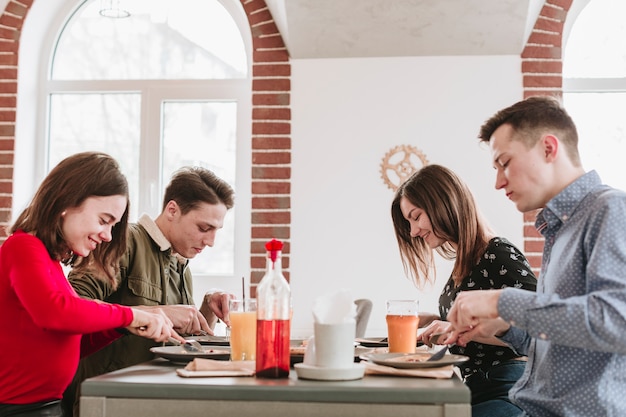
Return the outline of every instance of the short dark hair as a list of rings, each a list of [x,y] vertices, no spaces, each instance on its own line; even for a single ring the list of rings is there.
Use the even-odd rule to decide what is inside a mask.
[[[482,125],[478,137],[483,142],[490,142],[493,133],[501,126],[506,124],[511,126],[517,135],[516,139],[521,141],[529,148],[535,145],[544,133],[554,133],[564,145],[567,153],[572,161],[577,165],[581,165],[578,147],[578,135],[575,123],[557,98],[549,96],[533,96],[512,105],[499,111]]]
[[[98,152],[83,152],[67,157],[51,170],[39,187],[29,205],[19,216],[10,229],[11,234],[18,229],[28,233],[33,232],[42,241],[52,258],[72,265],[76,262],[82,264],[88,264],[104,271],[109,279],[113,280],[118,259],[123,255],[126,249],[126,236],[129,211],[129,195],[127,179],[121,171],[118,162],[107,154]],[[116,195],[125,196],[127,201],[126,209],[121,219],[112,229],[112,238],[110,242],[102,242],[84,259],[77,259],[74,255],[67,259],[68,247],[62,232],[62,214],[66,209],[80,206],[87,198],[95,196],[103,197]]]
[[[176,171],[173,175],[170,182],[165,190],[163,202],[163,210],[166,207],[169,201],[175,201],[181,209],[182,215],[198,207],[199,203],[208,203],[214,205],[222,203],[230,210],[234,205],[234,192],[232,188],[228,183],[206,168],[198,167],[183,167]]]

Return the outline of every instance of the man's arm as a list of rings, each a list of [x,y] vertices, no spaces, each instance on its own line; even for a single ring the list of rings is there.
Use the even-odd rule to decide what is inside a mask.
[[[530,341],[530,336],[525,330],[514,327],[509,323],[498,316],[498,304],[504,290],[489,290],[485,291],[469,291],[459,294],[447,317],[455,329],[453,336],[456,340],[446,340],[446,344],[455,342],[462,346],[466,345],[470,340],[498,340],[511,348],[521,355],[526,355]]]
[[[84,269],[73,268],[68,275],[68,279],[70,284],[80,297],[89,299],[102,300],[106,300],[113,292],[113,286],[103,277],[101,278],[91,271]]]
[[[484,291],[466,291],[459,293],[447,317],[457,331],[462,332],[466,332],[477,326],[481,319],[494,319],[498,318],[498,300],[503,290],[486,290]]]
[[[518,354],[523,356],[527,356],[531,340],[530,336],[525,330],[517,328],[518,327],[511,326],[505,333],[497,337],[505,343],[510,347]]]

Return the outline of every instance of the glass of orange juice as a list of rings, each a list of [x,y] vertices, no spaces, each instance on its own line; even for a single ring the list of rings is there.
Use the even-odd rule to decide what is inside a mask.
[[[414,353],[416,348],[417,341],[418,319],[418,308],[419,304],[417,300],[387,300],[387,309],[386,320],[388,331],[388,345],[390,353]]]
[[[230,330],[230,345],[231,353],[230,357],[232,361],[256,360],[256,338],[257,308],[256,299],[251,299],[241,300],[231,299],[229,302],[229,315],[231,327]]]

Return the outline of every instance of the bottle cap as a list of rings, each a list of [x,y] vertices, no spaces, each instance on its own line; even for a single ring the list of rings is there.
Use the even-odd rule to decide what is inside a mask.
[[[277,258],[277,253],[278,251],[282,251],[283,246],[283,242],[276,239],[272,239],[265,244],[265,247],[268,252],[270,252],[270,257],[273,263],[274,262],[275,262]]]

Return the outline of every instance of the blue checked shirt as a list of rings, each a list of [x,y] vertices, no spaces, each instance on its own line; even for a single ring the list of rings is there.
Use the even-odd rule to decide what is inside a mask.
[[[498,304],[499,316],[515,325],[501,338],[521,353],[528,353],[528,363],[524,375],[510,391],[511,399],[532,417],[556,416],[581,417],[601,416],[620,417],[626,416],[626,193],[601,184],[600,178],[594,170],[575,181],[550,201],[537,217],[536,226],[545,239],[542,267],[536,293],[510,288],[503,290]]]

